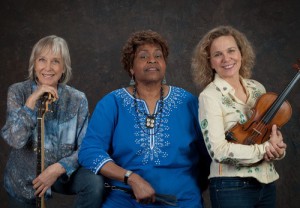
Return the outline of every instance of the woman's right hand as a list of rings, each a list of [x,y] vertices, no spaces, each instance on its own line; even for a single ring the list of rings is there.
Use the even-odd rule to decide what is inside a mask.
[[[51,94],[53,98],[53,102],[54,101],[58,99],[58,94],[57,89],[51,86],[47,85],[39,85],[37,89],[29,96],[25,104],[27,107],[33,110],[35,107],[37,100],[39,100],[42,95],[47,92]]]
[[[128,179],[128,183],[131,187],[138,203],[147,204],[156,202],[155,201],[155,191],[149,183],[136,173],[132,173]]]

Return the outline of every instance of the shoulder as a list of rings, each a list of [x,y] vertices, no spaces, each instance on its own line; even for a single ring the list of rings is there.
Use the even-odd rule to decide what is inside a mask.
[[[106,94],[99,100],[97,105],[105,105],[109,104],[110,105],[115,104],[120,102],[124,102],[130,98],[130,94],[127,92],[125,88],[119,88],[121,89],[117,89]]]
[[[173,103],[177,105],[179,104],[192,105],[198,106],[198,97],[193,94],[190,92],[180,87],[172,86],[170,86],[170,90],[168,95],[166,98],[167,102]]]
[[[172,91],[168,94],[172,94],[173,93],[177,95],[177,96],[181,96],[189,99],[197,99],[197,97],[190,92],[180,87],[174,86],[168,86],[170,87],[170,91]]]
[[[66,117],[72,117],[77,114],[79,109],[84,109],[85,112],[89,111],[88,110],[88,101],[86,96],[85,93],[76,89],[75,88],[68,85],[60,85],[58,89],[59,98],[57,103],[62,111],[68,112],[68,114],[71,114]]]
[[[119,88],[121,89],[117,89],[110,92],[104,95],[102,99],[99,100],[101,101],[110,100],[114,99],[113,100],[121,98],[128,94],[126,90],[124,89],[126,88]]]
[[[35,82],[34,82],[30,80],[26,80],[26,81],[15,83],[9,86],[8,91],[8,97],[13,97],[17,99],[24,100],[26,100],[28,96],[29,97],[32,92],[33,86],[36,85]]]
[[[221,95],[222,95],[222,93],[220,89],[216,86],[214,82],[212,82],[206,86],[201,92],[199,96],[202,97],[217,97]]]
[[[31,87],[34,83],[33,81],[27,80],[26,81],[18,82],[13,84],[9,86],[9,90],[17,91],[20,90],[24,91],[27,90],[31,89]]]
[[[84,99],[86,100],[87,99],[85,93],[75,88],[68,85],[62,85],[60,86],[62,93],[62,95],[70,98],[71,99],[77,99],[75,100],[80,99],[78,100]]]
[[[259,82],[253,79],[244,79],[245,84],[247,88],[250,88],[256,91],[260,91],[261,93],[265,93],[266,91],[265,87]]]

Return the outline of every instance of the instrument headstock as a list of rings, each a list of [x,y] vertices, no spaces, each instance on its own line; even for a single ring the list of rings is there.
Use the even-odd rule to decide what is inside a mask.
[[[51,93],[45,93],[41,96],[40,100],[40,104],[38,112],[38,117],[42,117],[45,113],[49,111],[49,106],[52,102],[56,101],[55,100]]]
[[[297,63],[293,64],[292,67],[298,71],[300,71],[300,57],[297,61]]]

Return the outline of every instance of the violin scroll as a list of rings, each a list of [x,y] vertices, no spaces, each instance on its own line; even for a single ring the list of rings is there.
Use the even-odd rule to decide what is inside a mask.
[[[292,67],[293,68],[299,71],[300,71],[300,57],[297,61],[298,63],[293,64]]]
[[[42,117],[46,112],[50,111],[49,109],[49,105],[56,100],[51,93],[46,92],[46,93],[43,94],[40,98],[40,105],[38,113],[38,117]]]
[[[300,65],[298,64],[293,64],[292,67],[297,70],[300,70]]]

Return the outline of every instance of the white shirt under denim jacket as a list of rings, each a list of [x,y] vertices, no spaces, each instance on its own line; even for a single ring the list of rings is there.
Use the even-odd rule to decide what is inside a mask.
[[[251,177],[256,178],[259,182],[267,184],[277,180],[279,177],[272,162],[264,161],[256,165],[250,166],[262,160],[269,142],[268,141],[262,144],[247,145],[235,144],[228,142],[225,138],[225,132],[235,125],[237,122],[244,123],[251,117],[251,110],[260,96],[266,92],[262,84],[254,80],[240,78],[248,96],[247,102],[245,104],[234,95],[235,91],[232,86],[225,81],[217,74],[215,74],[215,79],[200,93],[199,100],[199,120],[205,143],[212,160],[210,168],[210,174],[209,178],[218,177]]]

